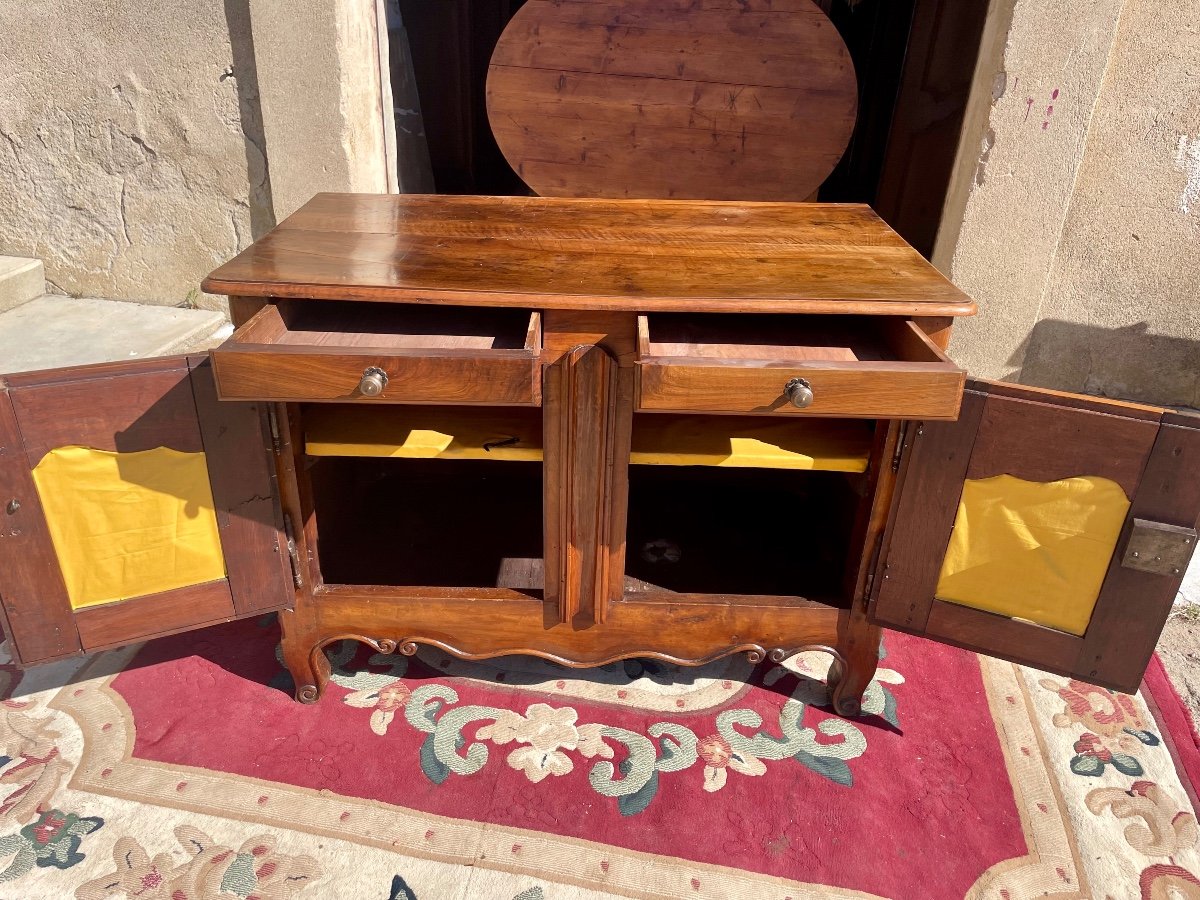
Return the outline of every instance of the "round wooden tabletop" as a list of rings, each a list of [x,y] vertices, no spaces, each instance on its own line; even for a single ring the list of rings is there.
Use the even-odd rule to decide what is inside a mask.
[[[487,115],[504,156],[531,189],[542,196],[765,200],[808,200],[838,162],[849,140],[858,104],[853,61],[832,23],[811,0],[528,0],[505,29],[493,54],[487,82]]]

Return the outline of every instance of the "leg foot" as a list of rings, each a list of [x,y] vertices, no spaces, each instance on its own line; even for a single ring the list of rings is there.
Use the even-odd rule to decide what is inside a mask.
[[[328,659],[313,633],[300,622],[294,610],[283,610],[279,616],[282,632],[282,652],[284,663],[292,676],[295,686],[295,699],[302,703],[314,703],[321,697],[331,675],[331,669]]]
[[[854,717],[860,715],[863,694],[873,679],[878,665],[881,629],[867,621],[865,614],[852,612],[840,637],[838,649],[843,659],[834,661],[827,680],[832,706],[838,714],[847,717]]]

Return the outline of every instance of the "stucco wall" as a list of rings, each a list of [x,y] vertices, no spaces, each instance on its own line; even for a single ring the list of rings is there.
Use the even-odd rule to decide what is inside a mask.
[[[252,240],[252,233],[271,223],[269,185],[263,153],[256,136],[254,84],[241,84],[230,33],[249,43],[249,21],[243,4],[218,0],[149,0],[137,4],[63,0],[30,0],[0,4],[0,31],[5,37],[0,61],[0,253],[41,257],[52,286],[62,292],[176,305],[197,300],[200,276]]]
[[[319,190],[389,190],[386,122],[382,114],[375,0],[297,3],[292,0],[146,0],[137,4],[85,0],[24,0],[0,5],[0,254],[41,257],[54,291],[173,305],[218,306],[223,300],[198,293],[199,280]]]
[[[299,3],[282,0],[249,0],[259,81],[262,97],[263,126],[270,159],[273,208],[278,219],[283,219],[319,191],[388,192],[395,184],[394,168],[387,162],[387,127],[395,136],[390,108],[385,119],[383,106],[386,84],[381,84],[375,0],[325,0]]]
[[[938,248],[953,280],[979,301],[980,316],[960,322],[951,344],[952,355],[978,376],[1171,405],[1200,406],[1200,102],[1200,37],[1191,0],[1151,4],[1145,0],[1020,0],[1015,5],[1002,56],[976,79],[977,89],[989,92],[987,114],[977,130],[965,134],[960,162],[973,177],[953,245]]]

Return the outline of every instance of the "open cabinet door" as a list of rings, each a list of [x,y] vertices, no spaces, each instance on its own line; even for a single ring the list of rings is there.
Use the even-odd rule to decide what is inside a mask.
[[[270,441],[264,438],[267,412],[263,405],[218,402],[207,356],[152,359],[4,376],[0,408],[0,609],[18,661],[27,665],[194,628],[291,605],[294,593]]]
[[[883,625],[1130,693],[1137,689],[1168,615],[1195,545],[1200,508],[1200,416],[1007,384],[968,382],[958,422],[908,422],[900,451],[897,495],[870,594],[872,619]]]

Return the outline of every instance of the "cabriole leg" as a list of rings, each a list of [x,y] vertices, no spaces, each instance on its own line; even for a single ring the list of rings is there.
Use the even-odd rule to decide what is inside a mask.
[[[839,640],[838,649],[845,663],[836,659],[830,669],[828,679],[831,703],[839,715],[850,717],[860,715],[863,694],[874,678],[878,664],[881,635],[880,627],[871,623],[863,612],[856,607],[845,620]]]
[[[314,629],[310,627],[303,614],[295,610],[283,610],[278,614],[282,632],[282,653],[284,664],[292,676],[295,686],[295,699],[302,703],[314,703],[320,698],[331,675],[331,667]]]

